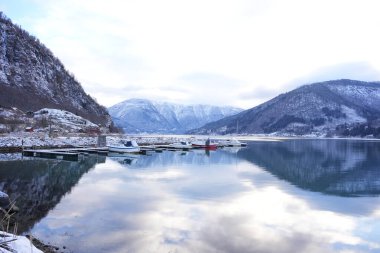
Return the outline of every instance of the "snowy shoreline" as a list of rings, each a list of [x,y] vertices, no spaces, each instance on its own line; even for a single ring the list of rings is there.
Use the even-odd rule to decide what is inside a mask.
[[[43,252],[34,245],[32,243],[26,236],[16,235],[2,231],[0,231],[0,244],[4,247],[0,247],[0,252],[7,253],[20,252],[20,253],[24,252],[43,253]]]
[[[97,143],[98,136],[94,135],[75,134],[64,136],[49,137],[47,134],[43,133],[14,133],[6,135],[0,135],[0,148],[25,148],[54,147],[81,146],[95,146]],[[227,139],[232,137],[230,136],[210,136],[202,135],[204,136],[188,135],[119,135],[116,134],[112,135],[107,135],[107,144],[113,145],[124,139],[130,139],[135,140],[140,145],[144,145],[159,144],[177,142],[181,140],[200,139],[205,139],[209,138],[216,139]],[[266,137],[238,136],[237,139],[256,140],[271,140],[278,139],[280,138]]]
[[[59,148],[85,146],[96,146],[98,138],[96,135],[75,134],[71,135],[50,137],[44,133],[29,133],[22,132],[18,133],[14,133],[6,135],[0,135],[0,153],[11,152],[20,152],[24,148]],[[256,135],[221,136],[193,135],[131,135],[124,135],[107,135],[107,145],[114,145],[125,139],[130,139],[135,140],[140,145],[166,144],[176,142],[183,140],[198,139],[205,139],[209,138],[217,140],[229,139],[230,138],[235,138],[241,141],[280,141],[292,139],[326,139],[349,140],[380,141],[380,139],[372,138],[344,138],[338,137],[330,138],[314,136],[278,136]]]
[[[48,135],[39,133],[15,133],[7,135],[0,135],[0,153],[13,152],[20,152],[24,148],[31,148],[35,149],[48,148],[63,148],[68,147],[91,146],[93,147],[97,145],[98,136],[81,135],[79,134],[75,135],[63,136],[49,137]],[[115,145],[122,140],[129,139],[135,140],[140,145],[165,144],[171,143],[190,138],[190,136],[140,136],[118,135],[107,135],[107,145]]]

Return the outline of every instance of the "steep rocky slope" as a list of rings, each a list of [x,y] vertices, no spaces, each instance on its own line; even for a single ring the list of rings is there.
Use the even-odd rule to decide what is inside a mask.
[[[65,68],[58,58],[56,58],[50,50],[27,32],[11,22],[5,15],[0,12],[0,107],[16,107],[24,111],[36,111],[42,108],[47,108],[62,109],[76,114],[98,124],[107,125],[111,123],[110,117],[106,109],[98,104],[95,100],[85,92],[77,80]]]

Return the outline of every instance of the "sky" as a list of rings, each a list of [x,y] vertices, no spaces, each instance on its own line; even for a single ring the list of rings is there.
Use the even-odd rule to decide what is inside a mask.
[[[227,105],[245,108],[250,108],[304,84],[328,80],[345,78],[369,81],[380,81],[380,33],[378,33],[380,1],[375,0],[190,0],[37,0],[0,0],[0,10],[27,31],[37,37],[57,56],[82,85],[85,90],[101,104],[108,107],[130,98],[143,98],[185,104],[198,104]]]

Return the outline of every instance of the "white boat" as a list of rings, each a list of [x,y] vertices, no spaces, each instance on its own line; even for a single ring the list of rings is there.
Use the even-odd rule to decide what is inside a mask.
[[[230,139],[224,140],[220,140],[218,144],[220,145],[218,146],[227,147],[238,147],[247,146],[247,144],[239,141],[240,140],[238,140],[234,138]]]
[[[124,153],[136,153],[140,151],[140,147],[138,145],[136,141],[132,140],[128,140],[121,143],[121,144],[116,146],[112,145],[107,146],[109,150],[109,152]]]
[[[178,149],[188,149],[192,148],[192,144],[189,142],[185,141],[181,141],[181,142],[169,144],[168,146],[171,148]]]

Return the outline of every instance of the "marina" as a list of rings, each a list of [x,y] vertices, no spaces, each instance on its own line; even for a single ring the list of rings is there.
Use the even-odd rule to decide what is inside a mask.
[[[40,149],[26,149],[22,151],[22,155],[26,157],[34,157],[55,159],[73,161],[78,161],[81,155],[95,154],[107,156],[111,153],[122,154],[126,153],[130,154],[134,154],[147,155],[154,153],[161,153],[166,150],[167,151],[189,151],[193,149],[214,149],[218,148],[231,147],[230,143],[226,142],[214,143],[209,147],[206,145],[191,144],[190,142],[181,142],[168,144],[138,146],[138,145],[134,147],[132,151],[128,150],[126,151],[121,147],[115,148],[115,146],[95,147],[82,147],[68,148]],[[235,141],[235,146],[245,146],[246,144],[241,145]],[[194,142],[199,143],[200,141]]]

